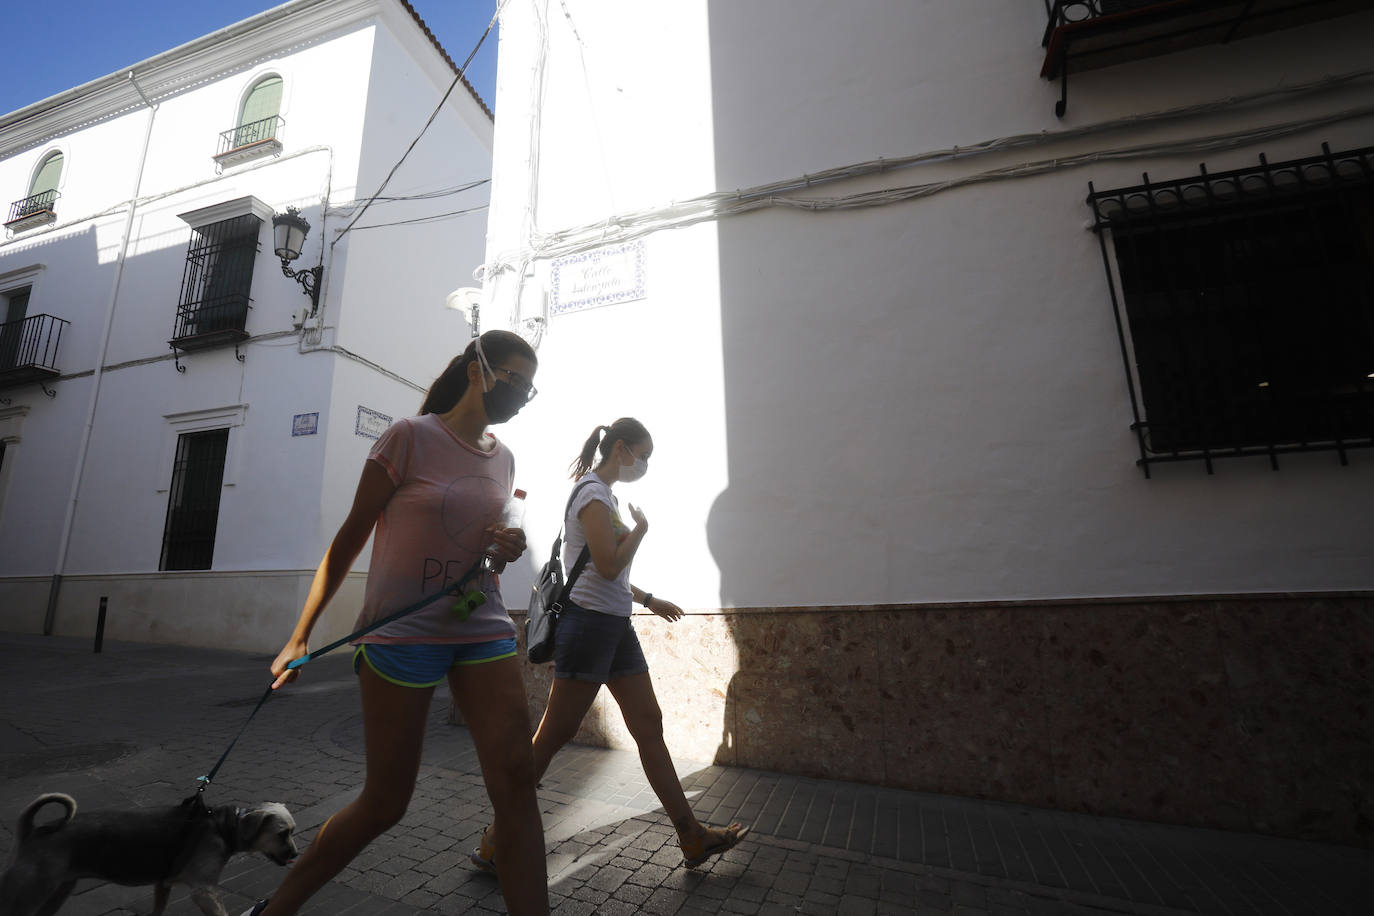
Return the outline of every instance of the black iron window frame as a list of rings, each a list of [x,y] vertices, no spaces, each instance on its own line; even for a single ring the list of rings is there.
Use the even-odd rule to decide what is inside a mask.
[[[1281,453],[1334,451],[1345,466],[1350,450],[1374,447],[1374,146],[1334,154],[1324,143],[1322,155],[1276,163],[1259,156],[1259,167],[1210,174],[1203,164],[1197,177],[1159,182],[1144,174],[1141,185],[1098,191],[1090,181],[1088,200],[1107,277],[1139,449],[1137,464],[1149,478],[1151,464],[1201,460],[1210,475],[1219,458],[1265,456],[1276,471]],[[1193,263],[1143,276],[1149,257],[1138,246],[1176,244],[1195,228]],[[1286,275],[1281,252],[1272,251],[1285,232],[1297,240],[1295,258],[1317,259],[1318,264],[1298,264]],[[1342,213],[1349,221],[1344,243],[1318,220]],[[1283,298],[1298,283],[1314,281],[1320,286],[1309,299]],[[1223,266],[1196,281],[1209,266],[1201,254],[1224,249]],[[1161,394],[1182,375],[1192,388],[1180,398]],[[1235,275],[1236,268],[1267,264],[1261,277]],[[1172,349],[1173,366],[1159,352]],[[1281,228],[1267,235],[1261,223]],[[1219,230],[1238,227],[1232,238]]]
[[[204,570],[212,568],[230,427],[179,433],[169,491],[159,570]]]
[[[194,228],[189,244],[172,340],[173,348],[187,349],[246,339],[246,318],[251,305],[251,287],[262,222],[255,214],[246,214]]]

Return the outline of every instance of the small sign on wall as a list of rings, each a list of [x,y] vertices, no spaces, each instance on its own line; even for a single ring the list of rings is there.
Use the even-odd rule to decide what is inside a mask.
[[[646,256],[645,243],[643,239],[554,260],[552,264],[550,314],[555,315],[640,299],[646,297]]]
[[[360,405],[357,410],[357,417],[355,425],[355,435],[377,440],[392,422],[392,417]]]
[[[298,414],[293,416],[292,437],[317,435],[318,429],[318,412]]]

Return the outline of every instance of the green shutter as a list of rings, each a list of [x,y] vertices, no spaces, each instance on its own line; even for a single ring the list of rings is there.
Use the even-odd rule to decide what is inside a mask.
[[[281,77],[271,76],[260,81],[253,87],[244,103],[238,127],[268,118],[279,115],[283,83]]]
[[[57,189],[63,165],[64,158],[62,153],[56,152],[48,156],[43,162],[31,186],[29,197]]]

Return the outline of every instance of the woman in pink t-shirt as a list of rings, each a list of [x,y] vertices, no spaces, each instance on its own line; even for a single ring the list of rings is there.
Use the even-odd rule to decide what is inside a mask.
[[[259,901],[245,916],[293,914],[375,838],[404,817],[416,782],[433,687],[446,680],[474,741],[489,796],[504,826],[499,855],[513,879],[501,883],[510,914],[548,914],[547,873],[525,689],[516,653],[514,626],[503,607],[494,574],[484,571],[474,583],[485,592],[488,602],[464,618],[454,614],[451,595],[364,636],[354,651],[363,711],[367,765],[364,788],[357,799],[330,818],[269,900]],[[275,688],[295,680],[298,670],[285,667],[308,652],[309,633],[376,528],[360,626],[436,593],[476,564],[492,543],[497,567],[521,557],[526,546],[523,530],[496,526],[513,480],[513,458],[486,426],[507,421],[535,394],[536,353],[518,334],[489,330],[452,361],[426,394],[419,416],[396,421],[378,440],[364,466],[350,511],[319,566],[293,634],[271,666]]]

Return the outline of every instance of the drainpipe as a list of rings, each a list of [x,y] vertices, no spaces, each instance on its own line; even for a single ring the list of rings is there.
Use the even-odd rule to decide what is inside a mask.
[[[158,106],[151,102],[136,81],[132,69],[128,74],[129,83],[143,101],[149,112],[132,194],[130,198],[116,265],[116,270],[107,308],[98,357],[94,368],[91,395],[85,423],[83,427],[70,496],[67,504],[55,569],[52,579],[43,628],[43,635],[52,635],[54,627],[61,584],[70,543],[75,513],[96,414],[116,306],[119,292],[154,121]]]

